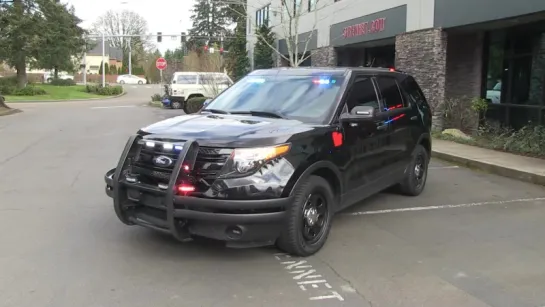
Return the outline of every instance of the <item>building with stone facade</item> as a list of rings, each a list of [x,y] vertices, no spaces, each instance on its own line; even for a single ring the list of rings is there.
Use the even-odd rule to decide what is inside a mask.
[[[248,48],[251,59],[254,44],[256,40],[255,29],[264,22],[272,27],[278,38],[276,49],[283,54],[287,54],[286,31],[282,24],[282,3],[300,8],[303,13],[298,19],[298,31],[299,51],[307,49],[309,58],[300,66],[367,66],[392,67],[410,73],[416,77],[431,103],[435,104],[448,98],[486,98],[491,102],[487,117],[515,127],[519,127],[530,122],[545,124],[545,0],[386,0],[378,1],[356,0],[248,0]],[[278,57],[277,65],[288,66],[287,62]]]

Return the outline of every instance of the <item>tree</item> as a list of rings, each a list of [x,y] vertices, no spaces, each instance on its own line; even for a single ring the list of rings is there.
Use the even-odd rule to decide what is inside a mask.
[[[149,53],[146,58],[147,65],[146,70],[146,75],[150,83],[158,83],[161,81],[160,78],[160,73],[155,64],[157,58],[161,57],[161,53],[159,50],[155,50],[153,53]]]
[[[82,51],[87,48],[84,37],[86,33],[78,24],[82,22],[75,14],[74,8],[58,2],[50,1],[45,0],[41,6],[42,18],[44,18],[44,26],[41,33],[41,38],[44,42],[41,47],[39,53],[36,57],[34,65],[39,68],[54,70],[54,77],[57,78],[59,70],[63,71],[74,72],[77,68]]]
[[[270,68],[274,66],[273,55],[274,51],[269,46],[273,45],[275,41],[275,35],[269,27],[265,25],[263,25],[256,30],[257,42],[254,47],[254,69],[265,69]]]
[[[227,4],[222,1],[212,0],[197,0],[194,6],[191,18],[193,25],[189,32],[189,39],[187,43],[190,50],[202,50],[202,46],[208,41],[209,44],[214,44],[219,43],[218,37],[226,34],[229,23],[229,9]]]
[[[232,75],[233,79],[238,80],[247,74],[250,68],[250,64],[246,47],[246,18],[240,14],[236,18],[235,38],[229,45],[227,60],[227,69]],[[231,6],[231,9],[237,10],[240,12],[244,12],[244,8],[241,4],[235,7]]]
[[[105,33],[105,35],[117,35],[117,37],[110,37],[110,46],[120,48],[123,52],[123,64],[128,63],[128,54],[130,49],[132,53],[132,62],[136,64],[145,59],[146,51],[154,46],[148,36],[148,25],[146,19],[135,12],[127,10],[118,12],[109,9],[104,15],[100,16],[92,26],[93,32],[98,33]],[[124,37],[118,37],[120,35],[136,35],[130,38]]]
[[[40,36],[43,29],[43,19],[40,15],[40,9],[38,1],[32,0],[13,0],[13,3],[2,2],[0,5],[0,61],[5,61],[9,66],[14,67],[17,73],[17,84],[18,88],[24,87],[27,82],[26,68],[28,58],[36,57],[39,53],[43,41]]]
[[[287,53],[283,53],[273,44],[269,44],[268,40],[262,40],[273,52],[276,56],[281,58],[288,62],[290,66],[297,67],[309,58],[317,51],[309,51],[309,45],[316,34],[317,25],[319,21],[318,16],[318,12],[329,4],[323,0],[311,0],[307,1],[297,0],[280,0],[280,6],[269,5],[269,16],[277,16],[277,20],[263,20],[269,27],[279,29],[286,44]],[[300,19],[310,14],[314,15],[310,18],[313,20],[311,29],[304,32],[308,31],[309,35],[302,35],[300,27]],[[218,0],[222,3],[231,4],[241,4],[240,0]],[[248,16],[244,11],[244,13],[238,12],[231,7],[233,6],[228,6],[231,12],[239,15]],[[249,22],[254,22],[248,17]],[[255,34],[259,37],[259,32]],[[345,5],[348,6],[349,2]],[[309,5],[311,6],[308,11]]]

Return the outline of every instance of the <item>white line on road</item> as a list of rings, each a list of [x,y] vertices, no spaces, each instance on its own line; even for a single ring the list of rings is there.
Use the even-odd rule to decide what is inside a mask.
[[[137,106],[131,105],[126,105],[124,106],[113,106],[97,107],[91,107],[91,109],[104,109],[121,108],[133,108]]]
[[[443,166],[441,167],[429,167],[430,170],[448,169],[456,169],[460,167],[458,166]]]
[[[488,205],[498,205],[511,203],[524,202],[545,201],[545,196],[541,198],[517,199],[511,200],[495,201],[491,201],[470,203],[449,205],[430,206],[414,207],[406,208],[390,209],[370,211],[354,212],[342,214],[343,215],[355,216],[364,215],[384,214],[389,213],[407,212],[414,211],[421,211],[442,209],[457,208],[463,208],[479,206]],[[545,206],[545,202],[543,203]]]

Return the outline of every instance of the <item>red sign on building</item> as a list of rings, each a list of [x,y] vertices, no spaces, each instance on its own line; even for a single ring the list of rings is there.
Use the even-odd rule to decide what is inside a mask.
[[[385,27],[385,22],[386,18],[379,18],[374,20],[360,23],[355,25],[349,26],[344,28],[343,33],[343,38],[348,38],[366,35],[369,34],[376,33],[384,31]]]

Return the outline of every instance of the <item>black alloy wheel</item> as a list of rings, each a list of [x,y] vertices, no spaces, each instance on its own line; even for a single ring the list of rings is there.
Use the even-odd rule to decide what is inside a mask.
[[[319,176],[311,175],[295,188],[293,195],[294,203],[286,209],[286,219],[284,228],[276,243],[277,247],[282,250],[293,255],[304,257],[312,255],[319,251],[324,245],[327,239],[332,223],[336,199],[331,186],[325,178]]]
[[[413,152],[412,159],[405,174],[404,180],[400,183],[399,187],[401,192],[402,193],[409,196],[417,196],[421,194],[425,187],[426,182],[427,178],[429,159],[429,155],[425,148],[421,145],[417,145]]]

